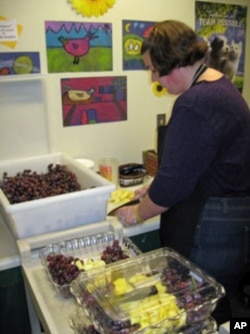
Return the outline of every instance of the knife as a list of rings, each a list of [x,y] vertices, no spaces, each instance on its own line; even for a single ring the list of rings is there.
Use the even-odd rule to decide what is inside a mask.
[[[121,208],[126,206],[135,205],[140,203],[140,199],[135,199],[133,200],[132,200],[128,202],[122,204],[115,208],[110,210],[108,213],[109,216],[115,216],[117,210]]]
[[[127,293],[120,295],[116,295],[112,297],[112,302],[119,303],[131,302],[146,298],[150,296],[158,294],[158,291],[156,286],[154,285],[150,286],[138,288],[135,288],[135,289]]]

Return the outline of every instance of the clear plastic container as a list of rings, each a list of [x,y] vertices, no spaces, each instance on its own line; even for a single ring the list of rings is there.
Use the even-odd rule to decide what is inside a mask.
[[[149,331],[158,328],[166,332],[177,332],[186,327],[209,318],[218,301],[224,294],[224,288],[199,268],[169,248],[164,248],[146,253],[119,263],[112,264],[100,271],[96,270],[86,273],[82,273],[71,283],[71,291],[80,306],[85,308],[91,320],[98,325],[98,330],[104,334],[147,333],[156,333]]]
[[[215,321],[212,317],[210,317],[202,321],[195,323],[190,326],[186,326],[176,331],[174,330],[169,332],[163,329],[165,328],[156,328],[156,327],[152,329],[150,328],[144,331],[143,330],[143,334],[200,334],[214,334],[218,333],[217,330],[217,325]],[[98,324],[94,324],[91,320],[87,314],[85,309],[79,306],[77,306],[73,312],[69,316],[69,325],[73,330],[75,334],[99,334],[102,333],[98,331]]]
[[[75,334],[99,334],[98,330],[96,330],[94,325],[91,320],[88,316],[86,312],[82,307],[78,306],[77,306],[73,312],[69,315],[69,325],[73,330]]]
[[[121,261],[124,256],[130,258],[141,254],[141,252],[133,242],[129,238],[116,235],[111,229],[106,232],[99,233],[74,239],[48,245],[40,250],[39,255],[50,280],[59,293],[65,298],[73,297],[70,290],[70,283],[66,284],[60,284],[55,282],[49,269],[49,265],[48,256],[52,256],[60,254],[67,257],[72,256],[74,259],[79,258],[88,266],[85,266],[84,271],[88,271],[97,268],[102,271],[105,264],[109,259],[102,263],[100,261],[104,251],[108,247],[112,249],[113,242],[117,240],[122,252],[116,253],[117,257],[110,256],[110,261]],[[77,274],[79,275],[80,271]]]
[[[119,163],[117,159],[113,157],[103,157],[105,158],[101,158],[99,162],[99,167],[100,175],[101,175],[106,179],[113,183],[117,186],[118,182],[118,167]]]

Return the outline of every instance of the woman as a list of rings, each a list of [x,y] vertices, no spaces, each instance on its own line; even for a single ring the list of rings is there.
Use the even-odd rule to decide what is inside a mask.
[[[172,115],[167,128],[162,156],[158,171],[149,188],[142,188],[135,195],[142,198],[140,205],[122,208],[117,213],[123,224],[130,225],[142,222],[155,215],[161,215],[160,228],[160,235],[162,246],[172,247],[213,276],[225,287],[227,298],[222,299],[213,315],[219,325],[230,318],[230,306],[228,300],[237,290],[239,281],[244,268],[244,241],[245,231],[250,228],[250,113],[249,108],[236,87],[219,71],[206,67],[205,62],[208,46],[200,40],[193,30],[183,23],[171,19],[156,24],[143,44],[141,52],[146,68],[152,73],[152,81],[157,81],[167,89],[169,93],[178,95],[174,105]]]

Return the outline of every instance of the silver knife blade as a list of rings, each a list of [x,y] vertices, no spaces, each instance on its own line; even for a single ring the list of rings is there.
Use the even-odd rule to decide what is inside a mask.
[[[117,295],[113,297],[112,298],[112,302],[119,303],[129,302],[136,301],[136,300],[143,299],[152,295],[156,295],[158,292],[157,288],[155,285],[151,285],[153,286],[150,286],[139,288],[134,289],[134,290],[127,293],[121,295]]]
[[[124,203],[108,212],[108,216],[113,216],[115,215],[117,210],[121,208],[126,206],[135,205],[140,203],[140,199],[136,199],[132,200],[128,202]]]

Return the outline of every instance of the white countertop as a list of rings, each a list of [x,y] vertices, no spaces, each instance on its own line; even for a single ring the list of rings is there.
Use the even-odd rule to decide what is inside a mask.
[[[148,220],[143,223],[137,224],[129,227],[125,227],[123,228],[124,234],[125,236],[129,237],[145,233],[153,231],[159,229],[160,222],[160,218],[159,215]]]

